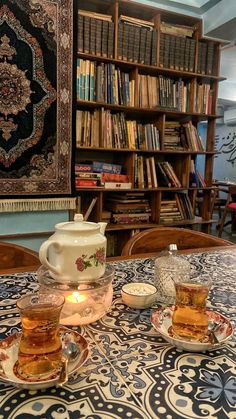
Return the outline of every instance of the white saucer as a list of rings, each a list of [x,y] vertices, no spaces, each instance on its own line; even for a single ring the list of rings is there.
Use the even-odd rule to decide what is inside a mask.
[[[153,326],[157,331],[166,341],[170,343],[174,346],[180,349],[186,350],[192,352],[198,352],[215,349],[219,347],[224,343],[232,336],[233,332],[233,326],[231,322],[225,317],[219,313],[209,310],[206,311],[210,321],[217,324],[220,323],[220,325],[215,332],[218,342],[213,344],[209,335],[202,341],[189,341],[178,338],[173,334],[172,327],[172,317],[174,309],[174,306],[169,306],[167,307],[163,307],[154,311],[151,316],[151,322]]]
[[[7,337],[6,339],[0,341],[0,381],[17,387],[34,390],[37,389],[44,389],[56,385],[58,380],[59,375],[54,373],[46,379],[31,380],[23,379],[14,373],[14,367],[17,361],[18,355],[18,350],[21,334],[20,332]],[[68,363],[68,374],[69,376],[77,372],[88,358],[89,351],[87,342],[85,338],[77,332],[64,327],[60,327],[60,334],[63,346],[65,342],[72,341],[78,345],[79,351],[79,355],[75,360]]]

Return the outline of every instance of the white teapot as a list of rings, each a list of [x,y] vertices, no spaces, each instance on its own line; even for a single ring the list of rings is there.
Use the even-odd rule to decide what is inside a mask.
[[[49,269],[50,274],[56,281],[64,283],[73,282],[93,282],[104,274],[106,261],[106,248],[107,240],[104,234],[107,223],[102,222],[96,223],[83,221],[83,214],[75,214],[74,221],[61,223],[55,225],[55,233],[46,241],[42,244],[39,250],[39,257],[42,264]]]

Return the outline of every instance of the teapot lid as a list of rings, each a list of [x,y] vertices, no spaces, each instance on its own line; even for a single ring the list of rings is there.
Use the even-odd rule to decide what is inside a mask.
[[[83,219],[83,215],[81,214],[75,214],[74,217],[74,221],[64,222],[57,224],[56,224],[55,228],[57,229],[69,231],[93,231],[100,230],[100,225],[96,223],[92,222],[88,222]]]

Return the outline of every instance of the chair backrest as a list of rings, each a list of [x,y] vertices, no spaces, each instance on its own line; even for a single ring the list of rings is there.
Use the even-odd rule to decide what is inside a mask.
[[[0,242],[0,273],[15,272],[20,272],[25,271],[28,269],[36,269],[40,266],[40,262],[38,257],[38,253],[30,249],[12,243]]]
[[[231,242],[205,233],[183,228],[167,227],[155,227],[157,228],[148,229],[136,234],[128,240],[122,250],[122,255],[129,255],[159,252],[165,249],[169,244],[174,243],[177,245],[178,249],[186,249],[201,248],[219,246],[229,246],[235,244]]]

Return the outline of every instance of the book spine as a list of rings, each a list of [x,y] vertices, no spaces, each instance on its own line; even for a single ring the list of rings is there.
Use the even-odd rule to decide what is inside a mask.
[[[84,20],[82,15],[78,14],[78,35],[77,44],[78,42],[77,48],[78,52],[84,52],[84,41],[83,43],[84,35]]]
[[[145,56],[145,52],[146,36],[147,32],[146,28],[142,27],[140,29],[140,41],[139,58],[139,62],[143,64],[144,64]]]
[[[90,21],[90,54],[95,55],[96,47],[95,43],[96,35],[96,20],[95,18],[91,18]]]
[[[157,32],[155,29],[152,31],[152,35],[151,52],[151,64],[152,66],[156,66],[157,64]]]
[[[86,16],[84,16],[84,53],[89,54],[90,46],[90,17]]]
[[[96,19],[96,23],[95,40],[95,52],[97,56],[101,56],[101,52],[102,48],[101,49],[102,37],[102,21],[98,19]]]
[[[128,57],[128,52],[129,34],[129,25],[127,23],[123,23],[123,29],[122,46],[122,60],[127,61]]]
[[[108,55],[108,21],[103,20],[102,23],[102,41],[101,46],[102,52],[101,56],[106,58]]]
[[[117,164],[93,161],[92,164],[92,168],[94,172],[114,173],[116,173],[120,174],[121,172],[122,166]]]
[[[194,39],[190,39],[189,46],[189,70],[190,72],[194,72],[195,66],[195,54],[196,44],[196,40]]]
[[[213,72],[213,68],[214,50],[214,44],[213,42],[209,42],[207,46],[207,53],[206,70],[206,74],[211,75]]]
[[[169,48],[169,68],[174,69],[175,67],[175,61],[177,61],[177,54],[176,37],[174,36],[169,36],[170,41]]]
[[[122,60],[123,54],[123,25],[124,27],[123,22],[120,21],[118,24],[118,49],[117,56],[118,60]]]
[[[114,44],[114,23],[112,22],[108,22],[108,58],[113,58]]]
[[[140,46],[140,28],[139,26],[135,26],[134,29],[134,35],[133,52],[133,60],[136,64],[139,60]]]
[[[165,68],[169,68],[169,63],[170,47],[170,35],[165,34],[164,41],[164,66]]]
[[[133,56],[134,48],[135,38],[134,40],[135,29],[134,25],[130,24],[129,26],[128,37],[128,46],[127,57],[128,61],[129,61],[133,62],[134,58]]]
[[[132,187],[132,183],[130,182],[105,182],[104,185],[105,189],[131,189]]]
[[[162,69],[164,66],[164,52],[165,36],[162,32],[160,35],[160,42],[159,59],[159,65]]]
[[[144,60],[144,64],[149,65],[150,65],[151,61],[151,51],[152,35],[153,31],[151,30],[147,30],[146,35],[145,51]]]
[[[98,186],[97,181],[98,180],[84,179],[76,179],[75,182],[75,186],[78,187],[94,187]]]

